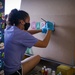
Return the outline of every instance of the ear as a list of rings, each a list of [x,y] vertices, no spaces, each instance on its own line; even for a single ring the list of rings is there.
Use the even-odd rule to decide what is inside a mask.
[[[30,17],[28,16],[25,21],[26,23],[30,23]]]
[[[20,20],[20,23],[23,25],[26,23],[22,20]]]

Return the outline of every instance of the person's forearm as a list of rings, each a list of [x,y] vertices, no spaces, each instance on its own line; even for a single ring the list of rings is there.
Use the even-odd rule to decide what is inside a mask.
[[[46,36],[43,41],[45,44],[47,46],[50,40],[51,34],[52,31],[49,30]]]
[[[35,47],[46,48],[50,40],[51,35],[51,31],[49,30],[46,36],[42,42],[42,40],[38,40],[38,42],[34,45]]]
[[[42,32],[41,28],[40,30],[29,30],[27,31],[31,34],[35,34],[41,32]]]

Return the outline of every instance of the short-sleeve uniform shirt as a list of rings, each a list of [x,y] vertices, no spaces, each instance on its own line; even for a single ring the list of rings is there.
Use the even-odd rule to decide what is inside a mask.
[[[5,49],[4,47],[5,56],[4,61],[5,65],[4,63],[4,68],[5,72],[7,75],[13,73],[21,68],[21,61],[28,46],[30,48],[39,40],[34,37],[29,33],[27,31],[21,30],[17,27],[15,26],[8,26],[5,30],[4,37],[4,41]]]

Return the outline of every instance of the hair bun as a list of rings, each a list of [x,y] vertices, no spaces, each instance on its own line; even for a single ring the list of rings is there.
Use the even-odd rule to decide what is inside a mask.
[[[19,12],[18,11],[17,9],[13,9],[12,11],[11,9],[11,13],[15,14]]]
[[[15,13],[13,14],[18,13],[18,10],[17,9],[13,9],[11,12],[11,13]]]

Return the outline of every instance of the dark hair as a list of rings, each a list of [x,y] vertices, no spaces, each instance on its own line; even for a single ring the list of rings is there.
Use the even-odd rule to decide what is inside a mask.
[[[19,10],[16,9],[15,9],[11,10],[11,11],[8,18],[9,25],[14,25],[14,23],[16,27],[20,22],[18,21],[23,20],[24,20],[30,15],[28,13],[22,10],[17,11]]]

